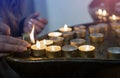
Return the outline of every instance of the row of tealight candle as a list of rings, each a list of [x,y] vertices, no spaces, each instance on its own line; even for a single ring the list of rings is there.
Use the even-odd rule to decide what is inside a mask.
[[[76,57],[76,56],[92,58],[94,57],[95,46],[91,45],[85,45],[86,43],[85,36],[86,38],[86,27],[84,26],[77,26],[72,28],[67,26],[66,24],[65,26],[59,29],[60,30],[56,32],[52,32],[48,33],[48,37],[49,39],[47,40],[43,39],[45,40],[36,41],[36,45],[35,42],[31,47],[31,55],[35,57],[40,57],[47,56],[49,58],[55,58],[64,56],[65,57]],[[108,30],[108,25],[105,23],[101,23],[94,26],[89,26],[89,32],[90,40],[93,42],[97,42],[97,43],[105,41],[104,40],[104,36]]]
[[[118,16],[114,14],[111,15],[110,17],[108,12],[107,12],[107,10],[104,9],[98,9],[95,13],[99,19],[102,21],[107,21],[110,20],[111,22],[115,22],[120,20],[120,16]],[[108,16],[109,16],[109,17]],[[108,18],[107,17],[108,17]]]

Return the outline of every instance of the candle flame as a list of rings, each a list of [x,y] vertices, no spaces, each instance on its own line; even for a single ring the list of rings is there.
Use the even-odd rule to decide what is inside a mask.
[[[69,26],[65,24],[64,26],[64,30],[67,31],[68,27]]]
[[[112,17],[113,20],[116,20],[117,16],[116,18],[116,15],[113,14]]]
[[[30,38],[32,43],[35,43],[34,34],[34,32],[35,28],[33,24],[32,30],[30,34]]]
[[[46,42],[47,43],[45,39],[43,41],[44,46],[45,44],[46,46]]]
[[[90,49],[91,48],[87,45],[85,48],[85,51],[89,51]]]
[[[40,49],[40,45],[41,46],[39,41],[36,41],[36,45],[37,49]]]
[[[102,15],[102,9],[98,9],[98,14],[101,15]]]
[[[107,16],[107,11],[105,10],[103,10],[103,16]]]
[[[55,48],[52,46],[51,45],[51,50],[54,51],[55,51]]]

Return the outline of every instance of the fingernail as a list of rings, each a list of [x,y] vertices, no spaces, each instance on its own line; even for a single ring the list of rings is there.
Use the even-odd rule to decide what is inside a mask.
[[[27,48],[25,47],[19,46],[18,51],[19,52],[23,52],[27,50]]]

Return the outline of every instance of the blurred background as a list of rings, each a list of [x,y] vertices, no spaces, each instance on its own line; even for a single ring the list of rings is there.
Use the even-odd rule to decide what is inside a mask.
[[[93,21],[88,11],[88,6],[92,0],[25,0],[26,2],[26,7],[27,5],[25,12],[26,10],[25,15],[25,16],[30,15],[28,14],[38,11],[36,12],[40,12],[41,16],[42,17],[46,18],[48,20],[48,24],[40,35],[40,36],[45,34],[51,31],[54,31],[63,26],[65,25],[63,24],[67,24],[69,26],[80,24],[88,23],[93,22]]]

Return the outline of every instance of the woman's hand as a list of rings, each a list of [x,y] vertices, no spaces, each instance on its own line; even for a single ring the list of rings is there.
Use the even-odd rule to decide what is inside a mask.
[[[33,14],[26,18],[25,22],[24,23],[24,32],[31,32],[33,24],[35,27],[35,32],[38,33],[42,31],[42,30],[48,22],[47,21],[47,20],[43,18],[39,18],[40,14],[36,12],[36,13]]]
[[[0,35],[0,53],[7,52],[11,52],[9,51],[16,52],[22,52],[28,49],[26,48],[31,46],[30,45],[30,44],[25,41],[21,40],[22,39],[15,38],[10,36]]]

